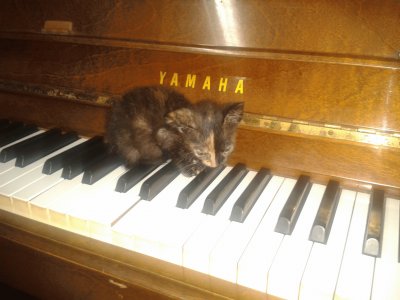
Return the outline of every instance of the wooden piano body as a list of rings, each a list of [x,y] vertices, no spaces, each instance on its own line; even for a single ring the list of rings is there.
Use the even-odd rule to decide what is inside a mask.
[[[244,162],[251,168],[270,167],[273,173],[296,177],[301,174],[310,174],[314,180],[325,183],[332,178],[338,179],[343,185],[367,190],[376,185],[395,197],[399,195],[400,177],[400,2],[393,0],[364,2],[360,1],[226,1],[74,1],[58,2],[42,0],[28,1],[5,0],[0,5],[0,118],[31,122],[47,128],[58,127],[76,131],[83,135],[103,134],[109,105],[125,91],[137,86],[162,85],[177,89],[194,101],[204,98],[213,98],[220,102],[244,101],[246,114],[238,133],[236,149],[229,163]],[[265,298],[264,294],[199,274],[197,282],[187,282],[186,272],[174,265],[93,240],[0,210],[0,280],[37,296],[49,299],[108,299],[119,298],[130,299],[177,298],[186,299]]]

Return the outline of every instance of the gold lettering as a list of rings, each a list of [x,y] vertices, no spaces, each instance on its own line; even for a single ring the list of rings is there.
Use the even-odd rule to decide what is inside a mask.
[[[228,82],[228,78],[220,78],[219,89],[218,89],[221,93],[221,91],[226,92]]]
[[[167,73],[168,72],[164,72],[160,71],[160,84],[161,86],[164,82],[164,79]]]
[[[202,89],[204,90],[205,89],[210,90],[211,86],[210,81],[211,80],[210,76],[206,76],[205,80],[204,81]]]
[[[196,75],[188,74],[187,74],[185,87],[190,87],[194,88],[195,86],[196,79]]]
[[[176,86],[177,88],[178,84],[178,73],[173,73],[172,80],[171,78],[170,86]]]
[[[243,79],[240,79],[240,81],[239,79],[236,87],[235,92],[236,93],[240,92],[238,93],[243,94],[244,90],[244,84]]]

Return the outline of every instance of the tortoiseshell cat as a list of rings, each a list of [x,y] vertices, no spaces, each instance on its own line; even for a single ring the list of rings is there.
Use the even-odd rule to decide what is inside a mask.
[[[243,116],[243,103],[218,104],[211,101],[205,100],[192,105],[182,94],[160,86],[161,87],[146,87],[134,89],[123,96],[121,101],[116,101],[112,108],[107,128],[106,138],[113,150],[118,152],[125,160],[129,167],[139,161],[144,162],[153,162],[165,157],[171,158],[185,176],[192,176],[197,174],[207,167],[215,167],[225,162],[234,148],[236,129]]]

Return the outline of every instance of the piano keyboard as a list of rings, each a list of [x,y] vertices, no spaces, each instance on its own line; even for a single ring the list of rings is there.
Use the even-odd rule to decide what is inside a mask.
[[[297,180],[274,175],[267,168],[258,171],[249,170],[242,164],[206,170],[193,179],[182,176],[172,164],[167,162],[152,166],[139,165],[130,170],[126,169],[119,158],[108,153],[100,137],[88,139],[55,130],[48,131],[2,120],[0,124],[0,205],[1,209],[182,266],[285,299],[371,299],[400,299],[400,266],[399,237],[400,201],[385,196],[381,190],[373,190],[370,194],[341,188],[337,182],[331,181],[325,185],[313,183],[308,176],[302,176]]]

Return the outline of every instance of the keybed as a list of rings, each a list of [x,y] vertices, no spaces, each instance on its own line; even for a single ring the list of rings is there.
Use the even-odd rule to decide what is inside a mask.
[[[342,188],[337,182],[330,182],[326,185],[313,183],[311,178],[302,175],[297,179],[278,176],[265,169],[258,171],[248,170],[246,165],[224,166],[217,170],[207,170],[193,178],[183,177],[170,162],[161,162],[154,166],[138,165],[130,170],[123,166],[121,158],[109,153],[99,137],[91,139],[82,138],[56,130],[47,131],[31,126],[16,124],[4,120],[1,124],[0,141],[7,141],[0,145],[0,157],[12,155],[11,159],[0,164],[0,208],[54,226],[156,258],[280,298],[319,299],[343,298],[354,299],[398,299],[400,295],[400,255],[399,236],[400,200],[386,197],[382,190],[374,189],[371,194]],[[32,157],[26,144],[35,149]],[[47,144],[52,150],[42,149]]]

